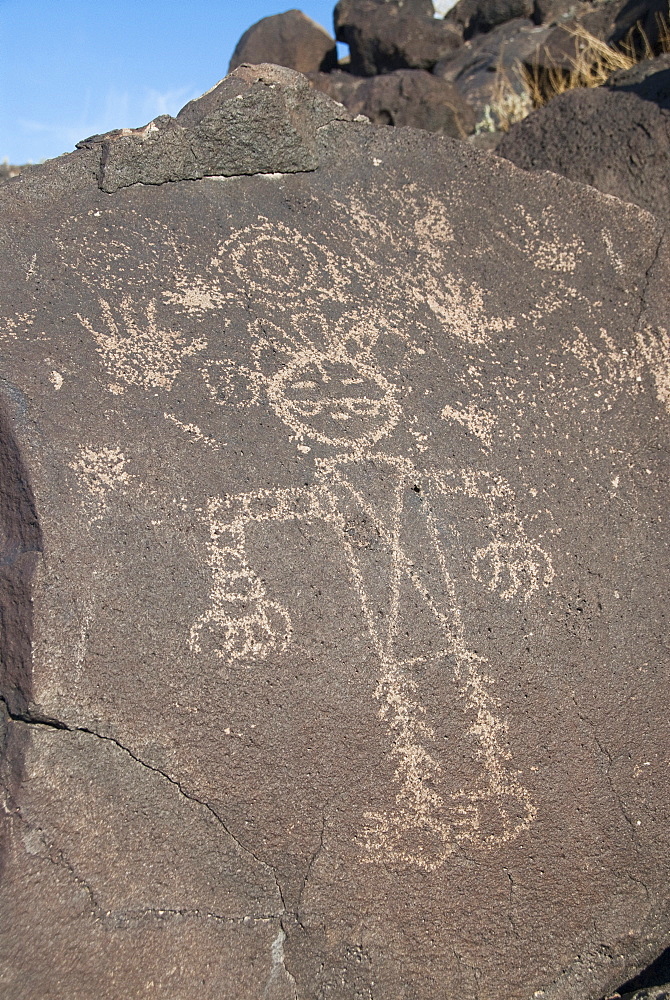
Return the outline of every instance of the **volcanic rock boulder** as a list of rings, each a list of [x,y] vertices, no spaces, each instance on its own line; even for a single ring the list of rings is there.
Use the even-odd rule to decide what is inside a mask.
[[[476,121],[474,109],[459,93],[454,85],[422,70],[399,70],[375,77],[357,77],[342,71],[326,74],[313,74],[309,77],[313,85],[346,106],[352,115],[364,114],[372,123],[420,128],[462,139],[474,131]]]
[[[661,47],[661,40],[668,28],[668,0],[603,0],[599,2],[579,2],[571,5],[562,0],[535,0],[533,18],[537,23],[550,24],[558,21],[527,63],[538,72],[560,69],[570,70],[589,46],[588,35],[592,36],[614,47],[622,46],[626,50],[637,51],[641,57],[649,51],[658,52]]]
[[[528,18],[518,18],[496,27],[486,34],[478,35],[436,64],[432,73],[451,83],[474,110],[477,122],[482,121],[485,115],[491,117],[493,125],[506,124],[524,117],[532,106],[527,81],[521,65],[535,51],[548,30],[534,25]]]
[[[459,26],[433,17],[432,4],[414,4],[402,3],[397,0],[339,0],[334,11],[336,40],[349,44],[351,73],[358,75],[369,76],[409,68],[429,70],[443,57],[462,43],[462,32]]]
[[[290,10],[284,13],[264,18],[250,27],[241,37],[230,61],[229,72],[244,64],[276,64],[291,68],[302,73],[321,71],[327,72],[337,66],[337,55],[335,42],[323,28],[298,10]]]
[[[670,57],[661,57],[627,72],[617,73],[612,86],[571,91],[559,96],[512,127],[497,147],[497,152],[526,170],[549,170],[591,185],[606,193],[634,203],[667,219],[670,213]]]
[[[305,77],[291,70],[275,65],[245,66],[239,68],[201,98],[186,105],[175,118],[165,114],[140,129],[122,129],[91,137],[78,143],[78,148],[99,152],[98,179],[101,190],[110,193],[135,183],[160,184],[168,181],[193,180],[208,176],[225,176],[277,171],[286,172],[313,170],[318,164],[318,130],[336,118],[351,119],[347,112],[322,94],[313,90]]]
[[[496,26],[518,18],[529,18],[533,13],[533,0],[461,0],[446,14],[445,23],[451,23],[458,26],[463,33],[463,38],[468,39],[479,34],[486,33]]]
[[[3,882],[0,903],[0,982],[12,1000],[99,998],[153,997],[431,1000],[438,997],[500,999],[594,1000],[638,970],[667,941],[669,910],[667,567],[668,263],[656,218],[555,176],[529,176],[506,162],[418,130],[394,130],[330,118],[297,100],[299,81],[287,71],[247,123],[269,173],[103,188],[116,139],[93,144],[1,186],[2,406],[0,513],[2,518]],[[275,126],[277,90],[294,110],[294,131],[313,140],[314,166],[285,174],[267,160],[266,133]],[[199,151],[214,96],[178,118]],[[156,177],[155,148],[130,135],[139,177],[146,156]]]

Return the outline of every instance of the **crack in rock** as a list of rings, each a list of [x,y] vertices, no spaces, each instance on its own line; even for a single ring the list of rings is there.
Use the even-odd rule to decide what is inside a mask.
[[[277,887],[279,898],[283,907],[282,914],[287,913],[283,895],[276,871],[270,864],[264,861],[253,851],[239,840],[216,810],[206,801],[186,790],[181,782],[158,767],[148,763],[113,737],[104,735],[86,727],[69,725],[60,720],[43,716],[39,716],[27,712],[19,713],[11,711],[4,696],[0,696],[0,703],[4,704],[7,714],[13,722],[26,725],[71,732],[79,732],[113,744],[142,767],[158,775],[175,787],[184,798],[206,809],[213,817],[236,846],[246,855],[272,875]]]

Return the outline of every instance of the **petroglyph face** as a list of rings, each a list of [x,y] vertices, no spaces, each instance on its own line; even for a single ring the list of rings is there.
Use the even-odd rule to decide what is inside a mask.
[[[267,391],[269,400],[280,417],[300,438],[307,437],[325,444],[343,448],[372,445],[388,434],[398,422],[401,412],[396,396],[396,389],[382,374],[360,359],[351,359],[339,352],[323,353],[315,350],[302,354],[269,381]]]

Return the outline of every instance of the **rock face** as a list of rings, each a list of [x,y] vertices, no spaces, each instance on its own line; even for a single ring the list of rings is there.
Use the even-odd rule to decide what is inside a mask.
[[[429,70],[443,57],[462,43],[461,27],[432,17],[432,4],[405,4],[392,0],[339,0],[334,10],[334,21],[337,40],[349,44],[352,74],[366,76],[409,68]]]
[[[514,126],[498,145],[497,152],[526,170],[550,170],[595,187],[667,218],[670,212],[670,57],[660,57],[625,73],[617,73],[612,86],[571,91],[558,97]]]
[[[291,68],[302,73],[332,70],[337,64],[337,54],[334,40],[323,28],[298,10],[290,10],[284,13],[264,18],[250,27],[239,40],[230,63],[229,72],[244,64],[275,64]]]
[[[0,981],[12,1000],[194,996],[216,1000],[596,1000],[646,962],[668,939],[668,258],[655,217],[552,175],[532,178],[505,161],[418,130],[388,130],[336,117],[290,73],[264,79],[239,143],[241,175],[214,178],[204,123],[211,122],[213,150],[230,102],[243,106],[256,93],[246,71],[190,107],[176,121],[191,137],[201,179],[177,181],[169,145],[162,152],[140,135],[109,138],[23,174],[0,187],[2,423],[0,427],[2,693],[9,712],[4,719]],[[273,164],[268,138],[279,107],[291,108],[294,135],[305,138],[307,167],[278,146]]]
[[[310,78],[313,85],[344,105],[354,115],[364,114],[372,123],[400,126],[409,126],[445,134],[461,140],[474,131],[476,120],[473,108],[459,93],[454,85],[422,70],[399,70],[391,73],[369,78],[357,77],[345,72],[336,72],[328,74],[312,74]]]

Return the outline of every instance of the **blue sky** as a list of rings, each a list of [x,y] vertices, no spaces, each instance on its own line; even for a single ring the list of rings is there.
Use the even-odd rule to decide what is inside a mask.
[[[116,0],[102,4],[77,0],[0,0],[0,159],[20,164],[56,156],[73,148],[77,140],[118,127],[137,127],[164,113],[175,114],[187,101],[203,93],[225,75],[232,52],[242,32],[260,18],[287,10],[291,5],[263,0],[247,0],[243,4],[229,0]],[[305,0],[299,9],[332,32],[333,0]]]

